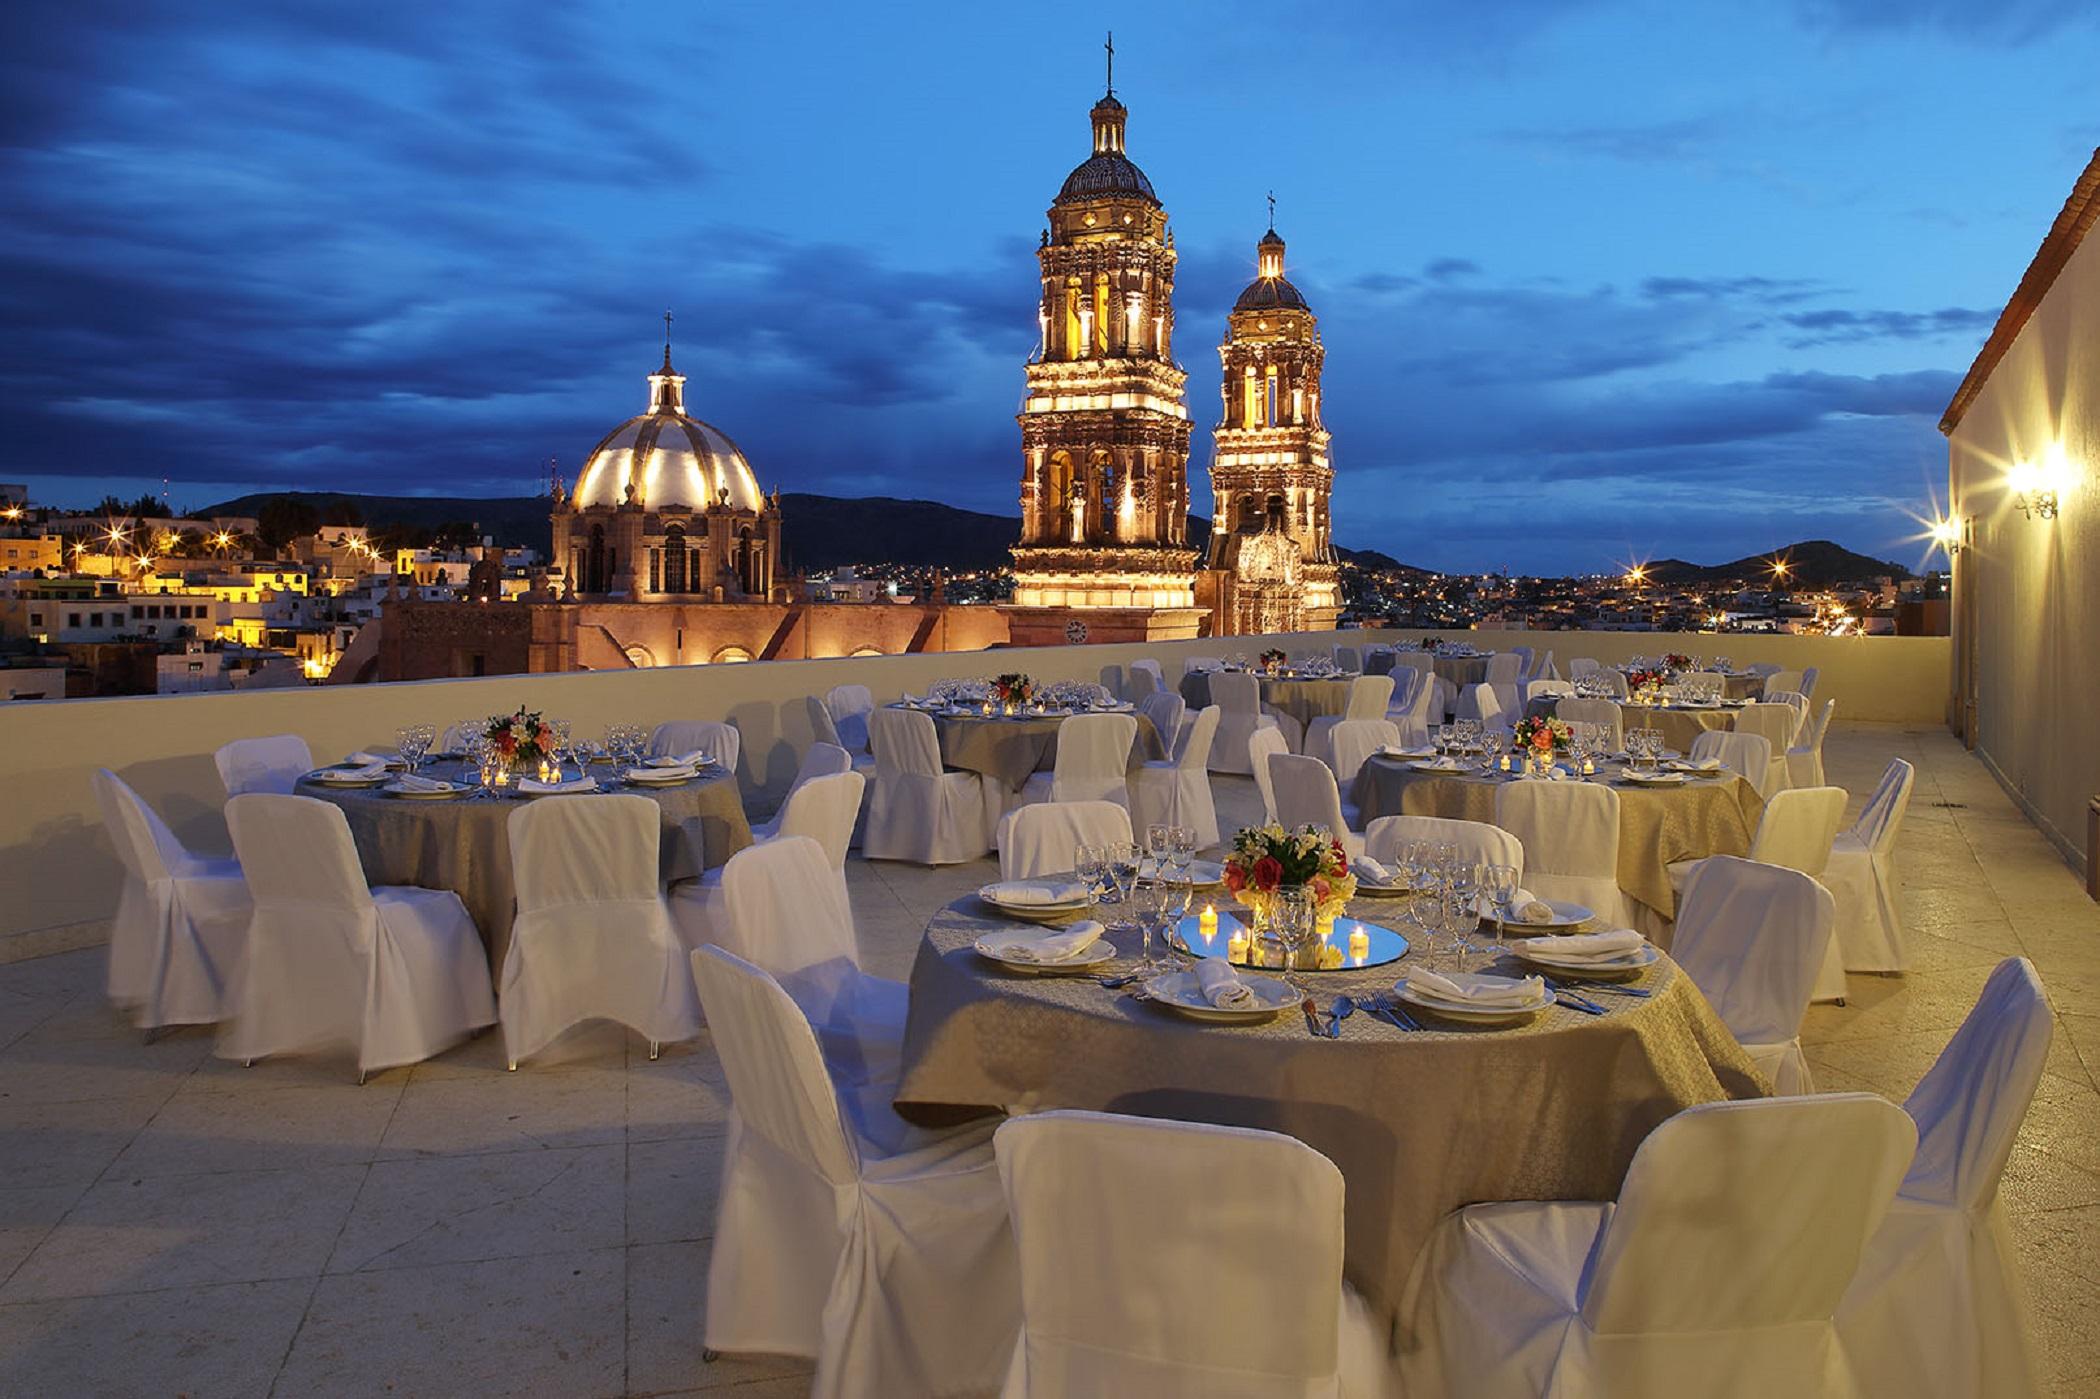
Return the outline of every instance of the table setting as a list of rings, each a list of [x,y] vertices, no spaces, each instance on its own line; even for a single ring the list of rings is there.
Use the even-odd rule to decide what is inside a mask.
[[[1128,761],[1129,771],[1139,771],[1146,761],[1166,758],[1165,744],[1150,719],[1128,702],[1115,699],[1103,687],[1082,682],[1057,682],[1040,687],[1026,674],[1013,673],[986,680],[949,680],[936,683],[926,696],[905,695],[895,706],[927,713],[932,718],[944,767],[976,772],[999,781],[1012,791],[1020,791],[1035,772],[1054,770],[1058,730],[1066,719],[1085,714],[1128,714],[1136,721],[1137,732]]]
[[[1072,921],[1056,928],[1013,917],[1015,890],[959,899],[931,917],[914,964],[896,1111],[928,1126],[991,1112],[1081,1108],[1284,1130],[1331,1156],[1348,1179],[1348,1276],[1376,1308],[1394,1305],[1419,1245],[1443,1213],[1475,1199],[1610,1199],[1641,1135],[1682,1106],[1769,1091],[1731,1036],[1675,964],[1632,929],[1594,929],[1549,907],[1550,925],[1523,921],[1529,898],[1514,881],[1433,846],[1407,853],[1400,868],[1338,860],[1328,832],[1267,827],[1239,833],[1228,854],[1223,894],[1199,897],[1193,884],[1172,878],[1148,890],[1136,877],[1142,848],[1113,851],[1099,874],[1051,875],[1039,906],[1070,907]],[[1353,960],[1358,935],[1377,928],[1398,944],[1390,961]]]

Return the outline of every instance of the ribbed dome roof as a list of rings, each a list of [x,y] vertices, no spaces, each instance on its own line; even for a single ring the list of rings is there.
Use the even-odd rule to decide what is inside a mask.
[[[1309,306],[1300,292],[1287,280],[1279,276],[1272,278],[1258,277],[1245,288],[1234,304],[1233,311],[1253,311],[1273,309],[1309,310]]]
[[[1059,204],[1120,195],[1137,197],[1156,205],[1159,201],[1146,175],[1126,156],[1118,152],[1102,152],[1094,155],[1074,169],[1067,177],[1055,201]]]
[[[668,353],[662,370],[650,376],[653,409],[622,423],[603,438],[587,459],[573,497],[574,508],[624,505],[630,480],[634,482],[644,507],[703,509],[717,503],[725,490],[730,508],[758,512],[764,508],[763,494],[743,454],[724,433],[682,411],[683,378],[670,368]]]

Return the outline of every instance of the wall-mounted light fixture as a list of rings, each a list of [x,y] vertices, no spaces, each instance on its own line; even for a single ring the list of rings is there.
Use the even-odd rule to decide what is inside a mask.
[[[2007,485],[2012,494],[2012,503],[2025,517],[2047,520],[2058,517],[2063,496],[2068,493],[2071,474],[2061,443],[2051,447],[2045,461],[2039,464],[2025,461],[2017,463],[2007,475]]]
[[[1956,518],[1948,517],[1933,521],[1930,528],[1930,537],[1933,543],[1944,550],[1950,558],[1959,554],[1964,549],[1962,522]]]

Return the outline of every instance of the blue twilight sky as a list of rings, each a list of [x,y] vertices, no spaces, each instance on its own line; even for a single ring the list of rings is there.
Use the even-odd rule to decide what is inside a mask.
[[[1272,187],[1293,278],[1323,318],[1339,540],[1435,567],[1586,571],[1648,554],[1717,561],[1810,535],[1915,562],[1912,521],[1946,477],[1936,419],[2099,137],[2100,8],[2082,0],[1448,0],[1019,5],[264,0],[8,0],[0,14],[0,475],[57,504],[160,487],[190,506],[259,486],[505,495],[536,489],[551,455],[570,473],[605,429],[641,408],[667,305],[692,409],[737,438],[768,488],[927,497],[1004,513],[1015,509],[1021,364],[1035,337],[1035,242],[1049,198],[1088,149],[1086,110],[1101,90],[1102,29],[1116,30],[1118,94],[1130,105],[1130,149],[1166,202],[1181,252],[1177,340],[1198,432],[1191,477],[1203,481],[1225,309],[1247,278]]]

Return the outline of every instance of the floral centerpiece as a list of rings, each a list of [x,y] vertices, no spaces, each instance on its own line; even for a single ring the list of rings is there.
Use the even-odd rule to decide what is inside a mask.
[[[1552,763],[1568,752],[1573,740],[1573,730],[1568,722],[1554,717],[1538,715],[1521,718],[1513,728],[1511,740],[1513,751],[1520,756],[1529,757],[1541,765]]]
[[[1009,713],[1030,702],[1036,694],[1036,684],[1031,677],[1023,673],[1005,673],[994,677],[990,686],[991,698]]]
[[[1693,666],[1693,659],[1689,654],[1672,652],[1665,654],[1662,658],[1662,665],[1665,670],[1672,672],[1680,672],[1690,670]]]
[[[1356,892],[1357,884],[1341,842],[1323,829],[1309,824],[1293,832],[1276,823],[1243,829],[1234,837],[1223,871],[1227,890],[1253,914],[1257,933],[1264,930],[1285,890],[1304,889],[1311,897],[1316,925],[1326,931]]]
[[[505,769],[535,773],[552,760],[554,733],[538,711],[526,711],[522,706],[512,714],[491,716],[483,730],[489,748]]]
[[[1259,656],[1259,662],[1262,669],[1272,675],[1280,671],[1287,659],[1286,654],[1282,649],[1272,649],[1263,650]]]
[[[1652,702],[1665,684],[1669,683],[1670,676],[1667,670],[1655,666],[1629,670],[1625,677],[1630,691],[1635,698],[1644,698]]]

